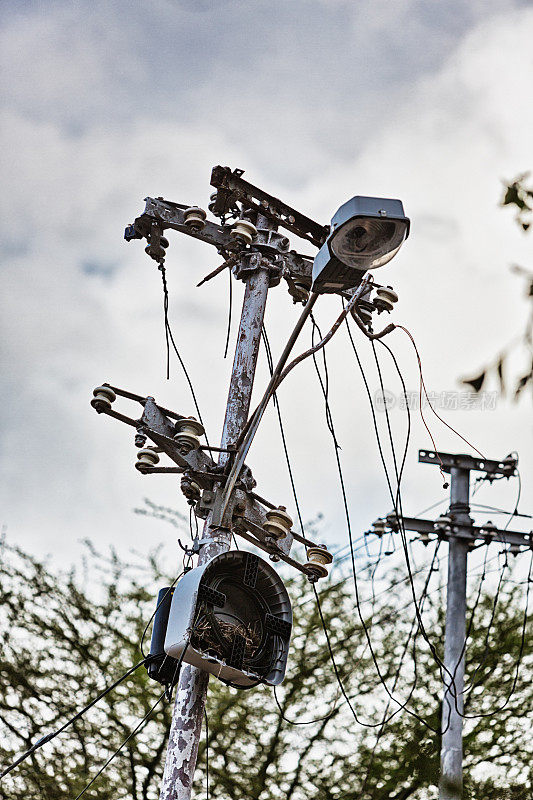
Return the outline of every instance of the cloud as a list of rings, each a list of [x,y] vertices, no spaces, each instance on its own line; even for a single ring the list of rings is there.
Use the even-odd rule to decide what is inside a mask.
[[[122,228],[141,212],[146,194],[207,206],[210,168],[218,162],[243,167],[249,179],[326,223],[340,202],[355,193],[401,196],[412,219],[412,235],[402,252],[378,278],[393,282],[401,297],[396,316],[417,334],[430,387],[455,390],[457,376],[480,364],[521,326],[526,307],[505,266],[514,259],[528,264],[529,240],[521,239],[509,216],[497,207],[500,180],[530,166],[531,111],[525,102],[530,79],[532,11],[516,3],[455,3],[429,6],[412,1],[391,4],[302,1],[293,3],[226,2],[220,14],[188,3],[153,2],[132,16],[130,4],[49,4],[46,10],[22,5],[6,14],[1,42],[8,90],[1,121],[4,185],[1,216],[3,349],[4,360],[1,469],[5,518],[15,539],[21,537],[37,550],[59,549],[68,560],[80,535],[92,534],[100,543],[156,542],[165,534],[129,512],[145,493],[169,505],[183,503],[173,477],[141,477],[134,469],[135,451],[129,429],[95,415],[88,403],[92,388],[104,380],[155,397],[165,406],[192,414],[189,390],[176,365],[170,385],[165,384],[160,275],[139,242],[124,243]],[[199,394],[213,440],[221,427],[230,362],[221,360],[225,338],[227,283],[223,276],[196,291],[195,283],[218,263],[218,255],[202,245],[174,235],[167,260],[173,330]],[[325,511],[333,540],[342,541],[345,531],[329,434],[323,424],[323,403],[312,364],[305,364],[279,393],[305,517]],[[346,340],[339,335],[328,350],[332,399],[356,531],[389,507],[363,387]],[[490,417],[472,412],[460,414],[459,424],[496,456],[521,443],[529,409],[503,406]],[[249,458],[263,493],[286,505],[291,499],[274,415],[270,412]],[[282,287],[271,292],[267,320],[274,352],[279,352],[297,314]],[[404,492],[412,504],[428,504],[439,489],[438,476],[421,478],[411,453]],[[417,389],[417,374],[412,352],[399,336],[394,341],[410,389]],[[337,313],[337,303],[324,299],[317,314],[324,328]],[[437,442],[442,449],[460,450],[466,446],[442,429]],[[372,352],[359,344],[374,390],[377,386]],[[415,447],[429,445],[420,421],[415,419]],[[394,427],[404,432],[405,420],[395,411]],[[265,364],[260,362],[258,386],[267,380]],[[236,285],[235,318],[242,288]],[[398,389],[393,369],[386,380]],[[531,471],[530,455],[524,454],[525,470]]]

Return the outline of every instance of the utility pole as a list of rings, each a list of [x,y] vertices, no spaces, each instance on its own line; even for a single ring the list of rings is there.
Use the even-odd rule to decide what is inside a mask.
[[[247,421],[250,405],[270,278],[266,263],[261,262],[260,266],[247,277],[244,297],[220,447],[226,449],[235,444]],[[160,796],[160,800],[186,800],[190,799],[205,705],[209,673],[187,664],[182,670],[177,688]],[[205,523],[204,538],[212,542],[203,547],[199,556],[199,564],[205,563],[219,553],[229,549],[231,542],[231,533],[229,529],[210,530],[211,513]],[[268,220],[261,216],[256,222],[256,228],[266,229],[271,227]],[[224,465],[228,458],[228,453],[220,453],[219,465]]]
[[[158,264],[166,291],[165,262],[168,230],[178,231],[214,247],[225,261],[202,280],[200,285],[228,268],[246,285],[220,448],[201,445],[203,425],[195,418],[160,407],[151,396],[144,397],[106,383],[94,389],[91,404],[96,411],[135,428],[135,445],[140,448],[135,466],[142,474],[181,473],[181,489],[197,516],[205,521],[202,539],[195,538],[190,554],[198,554],[198,566],[184,575],[164,613],[160,611],[157,652],[150,650],[149,675],[170,690],[181,667],[159,800],[190,800],[204,712],[209,671],[234,686],[282,682],[292,622],[290,600],[276,571],[252,553],[226,554],[236,534],[277,561],[281,560],[305,574],[312,583],[327,575],[332,558],[326,547],[291,529],[293,524],[284,506],[277,506],[254,492],[256,482],[245,460],[261,418],[276,388],[295,365],[328,342],[349,312],[368,338],[379,338],[395,328],[391,324],[375,335],[371,329],[371,314],[391,310],[398,296],[390,288],[376,285],[374,299],[368,270],[390,261],[408,235],[410,223],[399,200],[356,196],[341,206],[327,226],[318,223],[242,178],[243,171],[220,166],[213,168],[210,183],[215,189],[208,208],[221,224],[210,222],[204,209],[158,198],[147,198],[144,212],[125,230],[125,240],[147,240],[146,253]],[[212,626],[217,626],[217,612],[223,620],[226,605],[233,609],[231,597],[202,582],[201,575],[213,574],[220,562],[244,564],[241,584],[255,590],[258,572],[281,600],[267,614],[263,607],[259,620],[262,640],[256,651],[262,653],[272,645],[271,661],[251,667],[250,657],[244,666],[246,641],[235,622],[229,623],[230,633],[218,650],[194,640],[197,603],[221,610],[209,612]],[[281,354],[262,399],[253,415],[249,413],[268,290],[285,280],[292,300],[305,306]],[[292,349],[320,293],[336,293],[348,300],[337,320],[322,341],[287,364]],[[195,580],[201,581],[189,599],[195,607],[185,626],[182,651],[179,625],[171,627],[183,610],[181,590],[187,591]],[[290,240],[280,227],[319,249],[315,259],[290,249]],[[118,396],[142,405],[142,415],[135,419],[112,407]],[[306,546],[307,562],[301,563],[289,555],[294,540]],[[160,453],[174,464],[159,466]],[[228,618],[244,623],[234,612]]]
[[[427,545],[433,537],[448,541],[449,548],[445,634],[440,767],[439,800],[461,800],[463,796],[463,748],[462,735],[464,712],[464,676],[466,641],[466,597],[468,552],[478,543],[488,545],[493,542],[510,545],[510,551],[516,554],[521,548],[533,548],[533,534],[498,529],[491,521],[480,527],[474,526],[470,514],[470,473],[478,470],[490,481],[503,477],[515,476],[518,459],[509,456],[501,461],[423,450],[419,450],[419,462],[436,465],[451,475],[449,510],[434,521],[402,516],[402,528],[420,533],[420,541]],[[398,531],[400,527],[396,514],[392,513],[387,518],[376,520],[372,529],[380,537],[389,530]]]
[[[445,688],[442,706],[442,736],[441,747],[440,800],[455,800],[462,797],[462,768],[463,756],[462,735],[465,650],[467,561],[469,543],[452,535],[449,539],[449,546],[444,658],[444,684]],[[458,525],[468,526],[472,524],[469,514],[469,470],[451,467],[450,511]]]

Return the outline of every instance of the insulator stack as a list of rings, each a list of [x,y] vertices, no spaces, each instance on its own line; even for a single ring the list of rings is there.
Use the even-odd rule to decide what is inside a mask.
[[[247,220],[243,219],[238,219],[233,225],[231,232],[231,237],[240,241],[249,246],[257,234],[257,230],[254,224]]]
[[[188,476],[183,476],[180,484],[182,492],[190,504],[193,504],[199,500],[201,495],[201,488],[198,483]]]
[[[331,553],[327,549],[325,545],[318,545],[307,548],[307,561],[304,566],[305,566],[310,574],[310,580],[315,581],[321,578],[327,577],[329,570],[328,565],[332,563],[333,557]]]
[[[387,527],[386,520],[382,518],[377,518],[372,524],[372,533],[380,538],[387,533]]]
[[[137,453],[137,461],[135,465],[136,469],[142,472],[146,467],[150,467],[155,466],[159,463],[160,459],[158,454],[151,448],[141,448]]]
[[[186,417],[178,420],[175,424],[175,430],[174,441],[176,441],[180,450],[184,454],[188,454],[191,450],[196,449],[200,446],[200,438],[204,433],[204,426],[193,417]]]
[[[183,213],[184,223],[191,231],[200,231],[205,227],[206,221],[206,212],[201,208],[196,206],[185,209]]]
[[[116,399],[116,394],[109,386],[98,386],[93,391],[93,397],[91,401],[91,405],[98,413],[110,409],[112,404]]]
[[[272,509],[266,513],[266,521],[263,525],[264,529],[276,540],[283,538],[291,531],[293,521],[290,516],[286,513],[286,509],[284,506],[280,506],[276,509]]]
[[[390,287],[380,287],[376,289],[376,295],[374,299],[374,304],[380,314],[383,311],[392,311],[394,306],[398,301],[398,294]]]

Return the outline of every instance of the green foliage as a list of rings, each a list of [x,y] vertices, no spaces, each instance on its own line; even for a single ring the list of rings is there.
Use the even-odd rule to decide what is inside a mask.
[[[512,397],[516,402],[521,396],[529,385],[533,390],[533,361],[531,357],[533,350],[533,305],[532,307],[525,328],[519,342],[515,342],[501,351],[495,360],[483,367],[474,377],[460,381],[476,393],[480,392],[488,377],[496,376],[502,396],[506,393],[506,383],[504,375],[504,368],[508,358],[517,346],[523,347],[528,355],[524,373],[515,378]],[[510,205],[515,206],[518,210],[516,221],[525,232],[529,230],[533,216],[533,189],[525,185],[530,173],[523,173],[511,183],[505,186],[505,192],[501,202],[501,206]],[[533,304],[533,272],[515,264],[511,270],[516,274],[523,276],[526,282],[526,297]]]
[[[352,579],[331,581],[320,590],[322,608],[339,672],[359,719],[373,728],[356,723],[338,690],[312,591],[305,579],[289,579],[295,621],[288,675],[277,694],[284,716],[298,723],[317,719],[309,725],[291,725],[281,717],[271,688],[238,691],[211,679],[208,698],[210,783],[212,800],[407,800],[429,800],[436,797],[439,759],[440,677],[426,642],[413,624],[413,605],[403,575],[391,571],[371,595],[368,580],[360,579],[363,596],[361,607],[383,680],[397,698],[404,700],[432,729],[408,712],[396,713],[382,732],[378,726],[384,712],[400,712],[383,689],[354,603]],[[169,581],[159,569],[157,553],[148,563],[125,564],[114,554],[105,558],[91,549],[83,572],[57,576],[48,565],[16,549],[6,548],[0,568],[3,642],[0,669],[0,758],[5,765],[46,732],[54,730],[140,658],[138,639],[153,610],[156,589]],[[482,593],[468,648],[466,714],[474,716],[465,723],[466,788],[468,797],[490,800],[525,800],[532,781],[527,714],[533,698],[531,644],[527,645],[514,694],[505,705],[514,677],[513,666],[520,646],[524,586],[510,583],[497,604],[488,640],[484,634],[493,610],[493,597]],[[72,800],[155,701],[161,689],[140,669],[82,719],[5,777],[2,788],[4,800]],[[157,798],[170,720],[170,706],[165,703],[90,789],[87,798],[146,800]],[[429,591],[423,615],[430,638],[441,653],[443,622],[440,591]],[[201,742],[196,780],[196,797],[204,796],[206,740]],[[496,716],[475,717],[504,706]]]
[[[533,211],[533,189],[525,185],[531,173],[527,172],[520,175],[512,182],[505,186],[505,191],[504,196],[501,202],[501,206],[510,205],[515,206],[517,210],[517,223],[526,231],[530,228]]]

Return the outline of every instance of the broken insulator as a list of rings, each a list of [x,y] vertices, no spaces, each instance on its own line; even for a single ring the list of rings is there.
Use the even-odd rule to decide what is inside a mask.
[[[293,522],[291,518],[286,512],[286,508],[283,506],[279,506],[278,508],[270,510],[265,514],[266,520],[262,527],[276,540],[283,538],[289,534],[291,530]]]
[[[184,210],[183,215],[184,224],[192,231],[200,231],[206,226],[206,212],[202,208],[194,206],[196,207],[190,207]]]
[[[307,561],[304,566],[305,566],[310,574],[309,579],[313,582],[320,578],[327,577],[329,571],[328,566],[332,562],[333,558],[332,554],[327,549],[326,545],[320,544],[321,545],[312,546],[307,548]]]
[[[116,397],[115,392],[108,386],[98,386],[93,391],[93,397],[91,400],[91,406],[99,413],[105,410],[109,410]]]
[[[197,502],[201,496],[201,486],[189,476],[182,476],[180,486],[181,490],[188,502],[191,505]]]
[[[248,220],[240,219],[234,222],[231,232],[231,237],[249,245],[256,236],[257,232],[255,225]]]
[[[204,434],[204,426],[193,417],[186,417],[178,420],[175,424],[175,429],[174,440],[177,444],[180,452],[185,455],[194,449],[198,449],[200,442],[199,437]]]
[[[392,311],[394,306],[398,301],[398,294],[390,287],[380,287],[376,289],[376,295],[373,302],[379,314],[383,311]]]
[[[155,450],[151,448],[141,448],[137,453],[137,461],[135,465],[136,469],[142,472],[146,467],[156,466],[160,460],[159,456]]]

